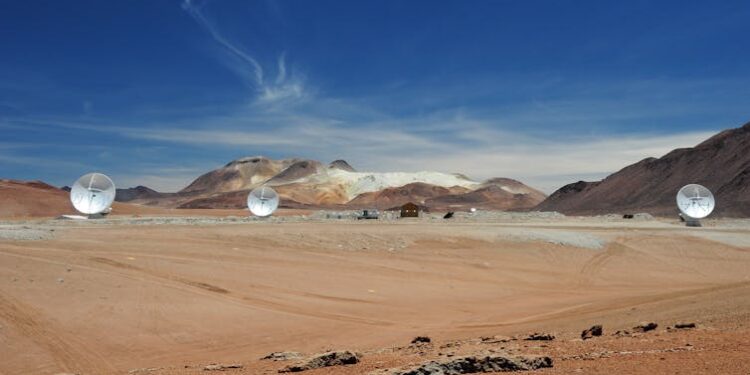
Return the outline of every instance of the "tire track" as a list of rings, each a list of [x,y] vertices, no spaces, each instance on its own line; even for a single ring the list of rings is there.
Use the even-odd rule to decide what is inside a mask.
[[[580,277],[579,276],[578,286],[591,284],[593,277],[601,272],[603,268],[613,257],[623,255],[628,249],[628,247],[619,243],[610,243],[605,250],[599,252],[584,263],[579,271]]]
[[[7,255],[65,266],[73,265],[80,268],[108,274],[115,274],[119,276],[143,282],[151,282],[161,286],[172,288],[240,306],[254,308],[266,311],[284,313],[296,316],[367,325],[384,327],[396,325],[390,321],[319,311],[310,311],[294,306],[273,301],[259,297],[241,296],[220,287],[206,283],[187,279],[167,274],[146,270],[136,266],[103,257],[91,257],[87,259],[98,264],[106,265],[114,269],[104,269],[74,262],[62,262],[35,256],[4,251],[0,255]]]
[[[0,319],[16,329],[24,336],[46,351],[52,357],[59,368],[65,371],[92,373],[111,373],[117,370],[105,358],[85,346],[82,342],[72,335],[66,333],[53,322],[38,311],[9,296],[0,294]]]
[[[219,295],[228,300],[247,305],[277,312],[282,312],[294,315],[361,324],[380,326],[390,326],[395,324],[393,322],[375,319],[365,318],[348,315],[319,311],[317,312],[308,312],[303,309],[258,297],[244,296],[238,296],[226,289],[206,283],[187,279],[180,277],[164,274],[154,271],[146,270],[136,266],[101,257],[93,257],[89,260],[114,267],[137,272],[162,285],[165,285],[164,281],[171,282],[175,282],[210,293],[215,295]]]

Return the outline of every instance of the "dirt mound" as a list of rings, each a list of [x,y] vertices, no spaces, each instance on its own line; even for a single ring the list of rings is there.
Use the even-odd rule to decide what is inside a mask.
[[[692,148],[683,148],[674,150],[660,158],[648,158],[626,167],[598,182],[587,182],[581,181],[564,186],[536,207],[537,210],[556,211],[568,214],[588,215],[615,212],[621,213],[644,212],[656,215],[676,215],[675,196],[681,187],[690,183],[697,183],[705,186],[713,192],[717,200],[717,205],[713,215],[726,216],[750,216],[750,122],[740,128],[725,130]]]

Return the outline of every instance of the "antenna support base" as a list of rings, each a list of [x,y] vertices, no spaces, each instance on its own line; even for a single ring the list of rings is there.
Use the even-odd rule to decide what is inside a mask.
[[[686,226],[691,227],[702,227],[700,220],[696,219],[687,219],[686,222]]]

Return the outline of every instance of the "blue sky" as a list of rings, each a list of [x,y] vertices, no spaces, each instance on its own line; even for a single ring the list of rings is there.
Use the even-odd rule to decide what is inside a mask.
[[[142,184],[164,191],[176,191],[204,172],[241,156],[302,157],[324,161],[346,159],[359,171],[459,171],[477,180],[499,176],[515,178],[548,192],[578,179],[597,179],[643,158],[694,145],[719,130],[738,126],[750,120],[750,39],[747,32],[750,1],[233,1],[229,0],[17,1],[0,0],[0,178],[39,179],[58,185],[71,184],[79,175],[95,170],[109,174],[120,188]]]

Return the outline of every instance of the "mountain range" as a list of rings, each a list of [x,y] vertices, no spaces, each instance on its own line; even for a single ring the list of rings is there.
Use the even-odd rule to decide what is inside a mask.
[[[326,164],[313,160],[295,158],[275,160],[260,156],[240,158],[200,176],[183,189],[176,193],[160,193],[142,186],[117,191],[117,201],[172,208],[246,208],[247,193],[252,189],[262,185],[273,187],[281,196],[281,207],[292,208],[340,208],[353,209],[368,208],[389,209],[411,202],[436,210],[467,210],[473,207],[490,209],[523,210],[534,207],[546,198],[545,194],[518,181],[507,178],[495,178],[480,182],[472,180],[464,175],[435,172],[359,172],[342,159]]]
[[[248,191],[262,185],[272,186],[281,196],[281,208],[336,209],[395,208],[409,201],[434,211],[458,211],[472,208],[525,211],[556,211],[569,215],[623,214],[645,212],[661,216],[674,216],[677,212],[675,198],[677,191],[686,184],[697,183],[708,187],[716,198],[715,216],[750,217],[750,122],[741,127],[720,132],[694,147],[676,149],[659,158],[650,157],[628,166],[599,181],[592,182],[580,181],[563,186],[549,196],[518,181],[507,178],[494,178],[483,181],[475,181],[463,175],[434,172],[359,172],[343,159],[326,164],[313,160],[295,158],[275,160],[260,156],[240,158],[198,177],[183,189],[175,193],[161,193],[144,186],[117,190],[116,201],[138,204],[145,209],[202,208],[245,209]],[[71,209],[65,188],[59,189],[39,181],[6,180],[0,180],[0,216],[39,216],[46,212],[60,213]],[[121,211],[145,212],[136,205],[116,206]]]

